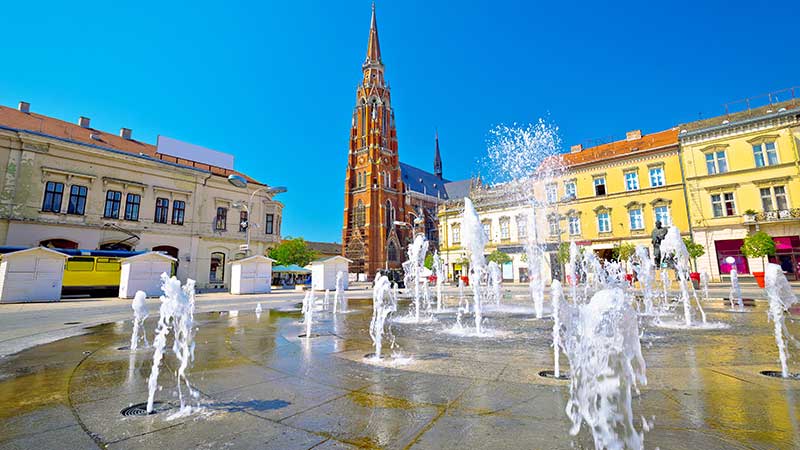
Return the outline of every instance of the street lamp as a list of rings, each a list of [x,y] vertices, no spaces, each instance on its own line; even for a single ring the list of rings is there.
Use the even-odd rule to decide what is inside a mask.
[[[272,187],[265,185],[260,188],[252,192],[247,203],[235,202],[232,206],[235,208],[244,208],[247,213],[247,220],[243,223],[245,227],[246,237],[246,243],[245,256],[249,255],[250,251],[250,227],[249,223],[251,216],[252,203],[255,195],[260,192],[264,192],[273,195],[287,192],[287,188],[282,186]],[[228,175],[228,182],[232,185],[239,188],[247,188],[248,184],[247,179],[240,175],[234,174]]]

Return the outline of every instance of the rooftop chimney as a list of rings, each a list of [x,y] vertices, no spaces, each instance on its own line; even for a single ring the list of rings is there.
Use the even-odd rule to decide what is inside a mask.
[[[90,118],[82,116],[80,116],[78,122],[79,126],[80,126],[84,128],[90,128]]]
[[[21,112],[25,113],[29,113],[30,111],[30,103],[24,101],[20,101],[18,105],[18,110]]]
[[[582,151],[583,149],[583,148],[582,144],[578,144],[576,145],[572,145],[570,151],[571,149],[571,153],[577,153]]]
[[[626,140],[629,141],[638,140],[642,138],[642,135],[641,130],[634,130],[626,133]]]
[[[123,138],[123,139],[130,140],[132,139],[132,130],[128,128],[121,128],[120,131],[119,136]]]

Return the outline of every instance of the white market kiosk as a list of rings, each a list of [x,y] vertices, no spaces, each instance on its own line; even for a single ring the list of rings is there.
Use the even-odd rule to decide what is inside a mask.
[[[145,292],[148,297],[157,297],[162,294],[161,285],[161,274],[165,273],[169,276],[172,272],[172,266],[177,260],[170,256],[157,252],[147,252],[127,258],[121,260],[121,270],[120,277],[119,298],[133,298],[136,292],[140,290]]]
[[[0,263],[0,303],[43,301],[60,301],[65,263],[68,256],[62,253],[42,247],[37,247],[4,254]]]
[[[244,294],[258,294],[271,292],[272,266],[274,260],[262,255],[255,255],[250,257],[245,258],[231,262],[231,294],[237,295]]]
[[[312,289],[321,291],[326,290],[335,290],[337,273],[341,270],[344,274],[343,281],[345,291],[348,287],[348,279],[349,265],[352,261],[342,256],[333,256],[333,257],[311,262],[312,278]]]

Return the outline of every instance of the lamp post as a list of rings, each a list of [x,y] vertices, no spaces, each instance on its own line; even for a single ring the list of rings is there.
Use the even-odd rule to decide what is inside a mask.
[[[246,244],[245,255],[249,257],[250,251],[250,223],[252,204],[253,200],[256,194],[263,191],[263,192],[274,195],[287,192],[286,188],[281,186],[275,187],[265,185],[252,192],[247,203],[235,202],[232,206],[235,208],[244,208],[247,213],[247,219],[244,223],[246,235]],[[239,188],[247,188],[249,182],[243,176],[232,174],[228,176],[228,182],[232,185]]]

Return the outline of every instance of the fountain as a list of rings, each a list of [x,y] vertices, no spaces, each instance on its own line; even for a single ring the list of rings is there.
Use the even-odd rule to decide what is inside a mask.
[[[638,393],[638,386],[647,384],[645,361],[641,351],[637,315],[622,289],[616,287],[597,291],[587,304],[565,304],[560,313],[566,326],[566,334],[561,344],[569,360],[571,371],[570,397],[565,410],[572,423],[570,435],[577,435],[583,423],[587,424],[593,436],[595,448],[602,449],[643,448],[644,431],[638,431],[635,426],[632,405],[633,392]],[[644,423],[643,428],[648,429],[651,425]]]
[[[261,318],[260,317],[263,311],[262,306],[260,302],[258,302],[256,307],[255,309],[255,313],[257,318]]]
[[[336,288],[334,296],[333,313],[335,314],[341,310],[342,312],[346,312],[348,307],[346,298],[344,295],[344,278],[346,275],[344,271],[338,271],[336,278]]]
[[[683,305],[685,327],[692,327],[692,314],[688,288],[689,284],[689,255],[688,251],[677,226],[671,226],[661,244],[661,249],[664,259],[673,261],[680,288],[680,299]],[[704,311],[698,300],[696,302],[704,324],[706,323],[706,317]]]
[[[494,301],[496,306],[500,306],[502,295],[502,271],[500,265],[493,261],[488,263],[488,282],[489,292]]]
[[[391,339],[390,348],[394,347],[394,342],[390,327],[387,330],[387,318],[393,313],[397,311],[397,299],[396,294],[392,289],[391,283],[387,277],[382,275],[377,275],[373,289],[373,313],[370,325],[369,332],[375,348],[374,354],[370,356],[376,359],[380,359],[382,355],[382,345],[383,339],[385,332]]]
[[[443,298],[442,290],[444,279],[444,274],[443,265],[441,259],[438,254],[438,251],[435,251],[433,257],[433,266],[434,272],[436,279],[436,287],[437,307],[436,312],[441,314],[442,310]]]
[[[553,332],[552,330],[553,340],[554,366],[554,377],[558,379],[560,376],[560,365],[559,361],[561,348],[560,330],[561,326],[559,314],[560,302],[563,295],[563,289],[560,281],[553,279],[550,286],[551,294],[553,321]]]
[[[577,245],[574,241],[571,241],[569,247],[569,260],[566,266],[567,277],[570,287],[570,292],[572,301],[577,303],[577,288],[579,281],[581,271],[579,266],[581,261],[581,253]]]
[[[540,320],[543,316],[544,290],[544,281],[541,274],[542,260],[542,250],[538,242],[533,241],[536,238],[531,238],[531,242],[526,245],[526,253],[528,261],[529,290],[534,306],[535,317]],[[534,224],[528,227],[535,227],[535,211],[531,220]]]
[[[769,319],[774,323],[774,334],[779,353],[779,357],[781,365],[781,376],[784,378],[797,378],[790,373],[788,367],[788,351],[786,342],[786,338],[793,340],[785,324],[785,315],[788,310],[793,304],[797,303],[797,299],[789,283],[784,274],[780,265],[768,263],[765,272],[765,285],[767,294],[769,301]]]
[[[158,387],[159,368],[165,351],[168,336],[172,331],[173,337],[173,351],[180,362],[177,372],[177,388],[180,404],[179,414],[191,413],[192,408],[185,403],[181,386],[182,381],[192,397],[197,398],[199,394],[193,390],[186,375],[186,370],[194,358],[194,337],[196,330],[193,323],[195,301],[194,280],[188,279],[183,287],[176,277],[168,277],[165,272],[161,277],[163,295],[161,297],[160,315],[153,345],[155,349],[151,371],[148,381],[149,392],[147,406],[147,413],[152,413],[155,394]]]
[[[469,255],[470,261],[469,283],[473,291],[473,310],[475,318],[475,331],[479,336],[482,332],[482,296],[480,284],[482,278],[486,271],[486,265],[484,257],[484,250],[489,238],[485,234],[477,212],[470,198],[464,197],[464,214],[463,227],[464,231],[463,240],[463,245]]]
[[[637,245],[634,254],[631,258],[632,266],[636,274],[637,279],[640,285],[644,306],[644,314],[649,315],[654,315],[654,294],[653,290],[655,266],[654,262],[650,255],[647,247],[643,245]]]
[[[735,265],[736,259],[728,255],[726,262],[731,265],[730,274],[730,289],[729,298],[732,310],[739,312],[744,311],[744,306],[741,294],[738,277],[738,272]]]
[[[329,297],[330,292],[327,288],[324,293],[323,302],[324,307],[327,308],[330,304],[330,295]]]
[[[139,339],[140,330],[144,343],[145,348],[149,346],[144,325],[145,321],[149,315],[149,313],[145,302],[146,298],[146,293],[140,290],[136,292],[132,304],[132,308],[134,312],[134,316],[130,347],[132,351],[137,350]]]
[[[414,308],[413,315],[413,323],[419,323],[420,321],[422,294],[420,290],[420,286],[423,282],[422,272],[424,268],[424,260],[427,253],[428,246],[428,242],[423,234],[418,233],[414,237],[412,244],[408,246],[407,254],[409,258],[402,265],[404,271],[406,288],[413,286],[413,304]]]
[[[700,283],[702,290],[705,303],[706,302],[708,302],[709,298],[709,274],[706,272],[702,272],[700,275]]]
[[[313,322],[313,312],[316,300],[313,290],[309,290],[306,294],[303,300],[302,308],[302,312],[304,317],[303,324],[305,325],[306,331],[305,335],[300,336],[310,340],[313,336],[311,330]]]

